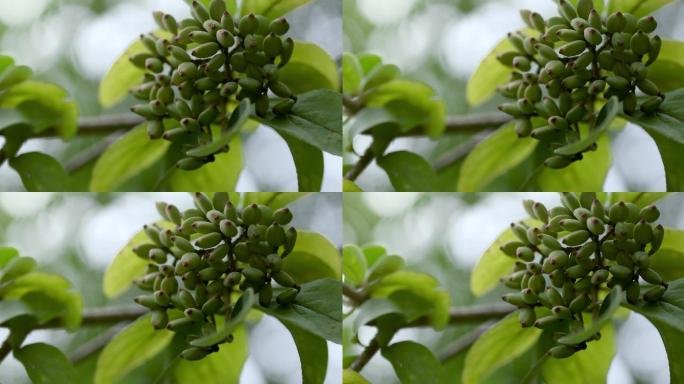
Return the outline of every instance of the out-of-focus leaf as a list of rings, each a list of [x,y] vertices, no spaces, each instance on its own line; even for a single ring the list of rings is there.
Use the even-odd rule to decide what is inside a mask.
[[[63,353],[55,347],[44,343],[36,343],[23,346],[19,349],[14,351],[14,357],[22,363],[28,376],[34,384],[72,384],[76,379],[76,373],[71,363]]]
[[[299,283],[305,283],[324,278],[341,279],[341,259],[337,248],[325,237],[319,233],[306,231],[297,231],[297,240],[293,251],[283,261],[283,269],[288,273]]]
[[[339,77],[336,63],[332,57],[322,48],[315,44],[296,41],[294,51],[292,57],[286,66],[280,70],[279,80],[283,82],[296,94],[300,94],[322,88],[336,90],[339,88]]]

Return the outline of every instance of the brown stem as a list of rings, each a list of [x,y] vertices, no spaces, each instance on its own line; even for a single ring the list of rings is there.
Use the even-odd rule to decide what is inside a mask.
[[[369,343],[368,345],[356,359],[352,363],[350,366],[350,369],[357,372],[360,372],[378,351],[380,348],[379,339],[378,341],[379,335],[376,335]]]
[[[343,295],[347,297],[355,306],[358,306],[367,300],[368,296],[367,294],[361,290],[357,290],[351,286],[343,283],[342,285],[343,291]]]
[[[465,116],[455,116],[447,118],[445,125],[445,134],[470,133],[497,128],[513,120],[510,116],[503,114],[497,113],[495,114]],[[424,127],[419,127],[399,135],[402,137],[408,137],[425,136],[426,134]]]
[[[117,324],[126,321],[130,321],[134,320],[148,312],[147,308],[136,306],[125,306],[121,307],[116,307],[89,309],[84,311],[82,317],[81,326],[105,326]],[[64,325],[59,318],[48,322],[37,327],[36,329],[48,329],[63,328]]]
[[[478,327],[468,333],[457,339],[451,344],[441,353],[439,358],[441,362],[445,362],[455,357],[469,348],[478,338],[495,324],[495,321],[489,321]]]
[[[359,159],[355,165],[346,173],[345,178],[351,181],[355,181],[366,168],[371,164],[375,157],[375,154],[371,145]]]
[[[461,145],[446,153],[436,160],[434,167],[435,171],[438,172],[445,170],[466,156],[493,131],[488,129],[477,134]]]
[[[97,336],[80,346],[70,354],[69,358],[72,364],[76,364],[88,358],[102,349],[129,323],[127,322],[122,322],[109,329],[104,333]]]
[[[142,117],[132,114],[126,114],[124,115],[113,115],[93,117],[83,117],[78,120],[78,135],[94,135],[105,134],[130,129],[146,121]],[[48,129],[32,137],[42,138],[49,137],[59,137],[58,133],[53,129]]]
[[[514,311],[515,307],[508,304],[493,304],[491,305],[483,305],[467,307],[455,307],[450,309],[449,324],[475,323],[485,321],[499,319],[506,316]],[[422,317],[405,326],[408,327],[418,327],[431,326],[430,318]]]

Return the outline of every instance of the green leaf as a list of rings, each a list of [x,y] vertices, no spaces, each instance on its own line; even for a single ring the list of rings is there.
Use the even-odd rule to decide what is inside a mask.
[[[576,345],[592,337],[604,327],[612,318],[614,313],[620,307],[623,297],[623,292],[620,286],[616,285],[606,297],[601,305],[599,317],[593,321],[590,325],[585,327],[582,331],[565,336],[558,339],[559,343],[570,345]]]
[[[423,83],[403,79],[399,79],[382,84],[366,94],[364,98],[368,107],[381,107],[387,109],[400,123],[402,130],[408,130],[419,127],[423,133],[433,138],[441,136],[445,129],[446,109],[443,101],[439,99],[432,88]]]
[[[435,191],[436,175],[427,161],[420,156],[414,153],[406,151],[398,151],[386,155],[376,160],[378,165],[386,172],[395,190],[399,192],[418,191]]]
[[[34,384],[71,384],[76,381],[77,375],[71,363],[63,353],[55,347],[44,343],[37,343],[24,346],[20,349],[14,351],[14,357],[23,364],[27,374]]]
[[[242,2],[241,15],[246,15],[250,13],[260,14],[269,18],[272,19],[285,15],[296,8],[311,2],[311,0],[246,0]]]
[[[290,114],[283,116],[276,116],[272,114],[264,118],[258,118],[259,121],[279,131],[295,137],[317,148],[334,155],[341,155],[342,147],[342,112],[341,95],[334,91],[322,89],[305,93],[299,96],[298,100]]]
[[[364,76],[368,74],[378,65],[382,64],[382,58],[378,55],[370,53],[365,53],[357,55],[357,57],[361,66]]]
[[[320,191],[322,185],[324,173],[324,159],[323,154],[319,149],[283,132],[278,132],[286,142],[290,150],[297,171],[298,187],[298,191],[308,191],[313,192]]]
[[[511,68],[505,66],[498,61],[496,57],[500,54],[515,49],[507,38],[503,38],[479,65],[475,72],[468,81],[466,89],[466,98],[468,103],[472,106],[477,106],[483,103],[492,97],[496,92],[497,87],[508,82],[508,77],[512,70]],[[520,31],[527,35],[534,36],[538,34],[530,29],[525,29]]]
[[[500,321],[480,336],[471,347],[466,356],[462,379],[464,384],[476,384],[482,382],[491,374],[524,353],[536,343],[541,334],[541,330],[533,327],[529,328],[522,328],[519,323],[517,314],[512,313]]]
[[[648,15],[668,4],[674,0],[609,0],[608,9],[608,13],[612,13],[618,11],[625,11],[633,14],[638,18]]]
[[[0,55],[0,74],[1,74],[9,68],[15,63],[13,58],[9,56],[5,55]]]
[[[138,256],[133,252],[133,248],[138,245],[151,242],[143,230],[139,230],[131,239],[117,254],[110,265],[105,272],[103,279],[103,291],[106,297],[111,298],[119,296],[130,288],[134,279],[144,275],[149,261]],[[174,225],[169,222],[162,221],[155,224],[164,229],[173,229]]]
[[[29,67],[23,66],[15,66],[10,64],[7,68],[3,68],[3,71],[0,72],[0,90],[3,90],[13,86],[29,79],[33,75],[33,71]]]
[[[529,138],[519,139],[515,133],[513,123],[508,123],[494,132],[474,148],[464,161],[458,183],[458,191],[473,192],[482,190],[491,182],[528,158],[533,152],[537,145],[537,141]]]
[[[325,237],[319,233],[304,231],[298,231],[297,238],[294,249],[283,261],[283,270],[290,274],[298,283],[305,283],[324,278],[341,279],[341,259],[337,248]]]
[[[267,308],[259,307],[260,310],[277,318],[286,325],[294,325],[333,342],[341,345],[342,337],[342,305],[341,300],[342,290],[340,281],[331,279],[322,279],[303,284],[295,302],[288,306],[283,306],[273,303]]]
[[[563,359],[547,359],[542,366],[542,374],[546,382],[557,384],[587,384],[606,383],[609,369],[616,352],[615,338],[613,326],[607,323],[601,330],[601,339],[587,344],[587,349],[575,354],[569,358]]]
[[[343,178],[343,192],[363,192],[363,190],[357,185],[352,181],[345,178],[344,180]]]
[[[555,154],[569,156],[583,152],[596,143],[601,136],[606,132],[616,117],[618,113],[620,105],[617,96],[613,96],[603,107],[599,113],[596,122],[595,127],[591,130],[587,136],[580,140],[559,148],[554,151]]]
[[[440,363],[430,350],[426,347],[413,341],[402,341],[382,348],[381,353],[392,365],[399,379],[402,384],[438,384],[446,382],[446,378],[445,373]]]
[[[625,304],[626,307],[645,316],[658,329],[666,349],[668,356],[671,383],[679,383],[684,382],[684,365],[680,362],[684,361],[684,277],[670,283],[668,289],[662,299],[662,300],[656,303],[641,303],[638,305],[633,305]]]
[[[276,210],[287,206],[299,199],[309,195],[309,193],[295,192],[250,192],[245,194],[243,206],[246,206],[253,203],[266,205],[272,209]]]
[[[297,95],[307,92],[319,89],[326,89],[337,90],[339,87],[339,76],[336,63],[327,51],[315,44],[296,41],[293,55],[287,65],[280,69],[279,80],[283,82]]]
[[[362,67],[357,57],[351,53],[344,51],[342,59],[342,71],[343,93],[352,95],[357,94],[360,89],[362,80],[364,76]]]
[[[667,281],[669,281],[684,277],[684,230],[665,228],[665,234],[661,248],[650,258],[650,268],[655,270]]]
[[[293,338],[299,354],[302,373],[302,384],[316,384],[323,383],[326,375],[328,359],[328,350],[326,340],[311,333],[303,329],[290,324],[284,324],[290,332]]]
[[[125,182],[151,166],[163,157],[169,146],[169,142],[162,140],[150,140],[146,131],[146,123],[138,126],[123,136],[107,149],[99,158],[95,164],[90,184],[90,191],[95,192],[106,192],[113,191]]]
[[[343,372],[343,384],[369,384],[369,383],[362,375],[357,372],[350,369],[344,369]]]
[[[353,117],[346,126],[346,139],[351,145],[351,140],[357,135],[381,126],[390,126],[395,125],[394,131],[398,132],[402,130],[399,120],[387,109],[379,107],[368,107],[362,109],[356,114]]]
[[[248,288],[242,295],[236,304],[233,310],[230,321],[224,324],[223,328],[214,333],[193,340],[190,344],[197,347],[208,347],[222,342],[234,332],[237,327],[241,325],[246,318],[252,308],[256,303],[256,297],[252,288]]]
[[[366,260],[362,250],[357,245],[345,245],[343,248],[343,275],[346,283],[355,286],[362,284],[366,275],[367,267]]]
[[[211,354],[198,361],[189,361],[181,359],[173,369],[173,375],[177,383],[215,383],[219,380],[226,383],[238,383],[244,365],[248,356],[248,345],[247,332],[244,325],[238,325],[232,333],[234,340],[230,343],[224,343],[219,346],[219,351]]]
[[[0,269],[4,267],[10,260],[18,256],[19,256],[19,252],[15,248],[4,246],[0,246]]]
[[[402,270],[383,277],[379,282],[371,285],[369,292],[372,297],[378,297],[382,298],[389,297],[399,291],[407,291],[419,298],[431,304],[432,310],[428,317],[433,327],[437,329],[442,329],[447,325],[449,318],[449,314],[450,298],[448,293],[444,290],[439,289],[439,281],[428,274]]]
[[[129,58],[135,54],[147,52],[147,50],[140,39],[136,39],[115,62],[100,82],[98,95],[100,104],[105,108],[109,108],[119,103],[127,96],[130,89],[142,83],[143,77],[145,71],[137,67],[130,62]],[[171,33],[161,30],[154,31],[155,36],[163,38],[171,38]]]
[[[34,81],[26,81],[14,86],[0,95],[0,108],[15,108],[30,122],[34,132],[38,133],[51,128],[64,139],[68,139],[74,136],[77,131],[78,108],[75,102],[65,100],[68,96],[67,92],[59,86],[54,84]]]
[[[597,150],[585,153],[584,158],[580,161],[575,162],[569,166],[560,170],[543,167],[536,180],[539,188],[544,191],[602,191],[606,178],[612,163],[611,158],[611,154],[610,141],[608,135],[604,135],[599,138]]]
[[[32,272],[14,279],[11,285],[3,287],[1,296],[5,299],[20,299],[39,315],[39,321],[46,321],[56,317],[60,317],[65,328],[72,330],[78,327],[81,321],[82,303],[80,295],[71,290],[71,283],[63,277],[58,275],[39,272]],[[40,313],[44,308],[44,312]]]
[[[663,39],[661,49],[656,62],[649,67],[648,78],[656,84],[662,92],[670,92],[680,88],[684,87],[684,64],[681,62],[684,57],[684,42],[667,39]]]
[[[655,114],[647,115],[637,111],[633,116],[626,116],[630,121],[643,127],[655,141],[659,149],[665,168],[667,187],[667,191],[677,191],[684,190],[684,167],[680,167],[684,160],[684,132],[681,128],[684,124],[684,88],[676,91],[666,94],[666,98],[659,111]]]
[[[368,74],[363,83],[363,90],[368,91],[374,88],[389,82],[399,77],[401,73],[400,69],[396,65],[390,64],[382,64],[374,67]]]
[[[32,192],[46,192],[69,191],[71,187],[68,175],[60,163],[55,159],[49,155],[38,152],[29,152],[9,160],[10,166],[18,172],[27,191]]]
[[[362,247],[363,252],[366,258],[367,264],[369,268],[374,265],[376,261],[386,254],[388,254],[386,250],[383,246],[379,245],[369,245]]]
[[[221,191],[234,191],[243,167],[244,162],[240,137],[235,137],[230,144],[230,151],[216,155],[214,162],[208,163],[197,170],[192,171],[174,170],[168,182],[169,190],[178,192],[179,191],[191,192],[192,191],[208,191],[212,192]]]
[[[169,345],[175,333],[168,330],[155,330],[150,323],[150,315],[146,315],[139,318],[121,331],[105,347],[98,357],[94,379],[94,384],[112,384],[117,382],[131,371],[147,362]]]
[[[500,234],[491,246],[486,250],[473,270],[470,282],[470,289],[474,296],[479,297],[490,291],[498,285],[501,277],[507,275],[511,272],[516,260],[500,251],[499,247],[507,242],[517,240],[517,238],[509,227]],[[541,222],[529,219],[524,222],[530,226],[542,226]]]

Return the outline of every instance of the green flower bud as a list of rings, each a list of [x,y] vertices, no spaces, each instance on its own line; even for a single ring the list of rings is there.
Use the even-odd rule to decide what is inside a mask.
[[[536,314],[533,308],[522,308],[519,312],[519,321],[522,327],[526,328],[530,327],[534,325],[536,320]]]
[[[272,288],[270,284],[268,284],[264,286],[264,287],[259,293],[259,304],[264,307],[266,307],[270,305],[272,299],[273,293]]]
[[[568,319],[572,318],[572,313],[568,307],[562,306],[556,306],[551,309],[552,313],[559,318]]]
[[[239,22],[238,28],[241,35],[246,35],[251,34],[256,32],[259,27],[259,21],[254,13],[250,13],[250,14],[242,17]]]
[[[591,304],[591,300],[587,294],[583,294],[578,296],[569,304],[569,308],[572,313],[580,313],[586,309]]]
[[[293,288],[289,288],[280,293],[276,298],[276,302],[281,305],[286,305],[292,303],[295,299],[297,295],[299,292],[297,289]]]
[[[281,270],[272,274],[272,278],[280,285],[284,287],[294,287],[296,284],[293,278],[286,272]]]
[[[256,268],[250,267],[243,269],[242,273],[245,277],[248,280],[254,282],[259,282],[264,280],[266,276],[265,275],[262,271]]]
[[[502,296],[502,300],[506,302],[519,308],[524,308],[528,307],[528,305],[524,300],[521,293],[510,293]]]
[[[606,25],[608,32],[612,33],[621,32],[624,30],[626,23],[626,19],[623,13],[617,12],[612,14],[607,18]]]
[[[155,295],[144,295],[134,298],[134,302],[140,305],[148,308],[153,310],[157,310],[160,309],[159,305],[158,305],[156,300]]]
[[[656,286],[651,288],[650,288],[645,292],[643,296],[646,301],[650,302],[654,302],[660,300],[663,296],[667,289],[665,286]]]
[[[559,345],[550,349],[548,352],[549,355],[555,358],[561,359],[571,357],[576,351],[575,347],[563,345]]]
[[[577,17],[577,12],[575,8],[569,1],[565,0],[559,0],[558,2],[559,8],[559,10],[561,14],[566,20],[570,21],[575,18]]]
[[[156,330],[157,328],[157,330],[166,328],[169,319],[167,314],[166,311],[162,310],[155,310],[151,312],[151,323]]]
[[[609,269],[610,273],[617,278],[621,280],[624,280],[629,279],[633,276],[633,272],[631,268],[621,265],[613,265],[609,267]]]
[[[177,319],[169,321],[166,327],[168,329],[174,331],[178,331],[187,328],[193,324],[193,322],[189,319],[185,317],[182,317]]]
[[[589,239],[590,235],[588,231],[584,230],[578,230],[567,235],[563,237],[562,241],[565,245],[572,246],[578,246],[583,244]]]
[[[655,285],[659,285],[663,283],[663,280],[659,273],[652,269],[648,269],[640,271],[640,276],[647,282]]]
[[[629,212],[628,208],[624,202],[620,201],[612,205],[609,210],[608,214],[612,222],[618,222],[626,220],[628,216]]]
[[[536,320],[534,324],[534,326],[540,329],[551,329],[556,328],[559,324],[563,323],[564,320],[558,317],[551,315],[543,317],[542,317]]]
[[[220,45],[226,48],[228,48],[232,47],[235,43],[235,39],[233,35],[227,30],[223,29],[220,29],[216,34],[216,38]]]
[[[190,53],[194,56],[198,58],[208,58],[212,56],[217,53],[219,49],[219,45],[214,42],[209,42],[202,44],[193,49]]]
[[[297,237],[297,232],[295,228],[294,227],[290,227],[286,232],[286,241],[285,241],[283,253],[281,255],[283,258],[289,254],[293,249],[295,245]]]
[[[650,39],[648,35],[642,32],[638,32],[631,37],[630,44],[631,49],[634,53],[640,56],[647,54],[651,51],[651,46]]]

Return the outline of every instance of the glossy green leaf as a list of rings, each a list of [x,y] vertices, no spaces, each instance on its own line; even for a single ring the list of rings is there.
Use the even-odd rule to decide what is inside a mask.
[[[371,285],[370,293],[372,297],[389,297],[399,291],[407,291],[431,304],[432,310],[428,317],[430,322],[435,329],[442,329],[447,325],[449,317],[450,298],[447,292],[439,288],[439,281],[427,274],[423,273],[408,271],[398,271],[384,277],[379,281]]]
[[[146,131],[146,125],[144,124],[133,129],[118,140],[101,155],[95,164],[90,184],[90,191],[95,192],[107,192],[114,191],[125,182],[148,168],[163,157],[169,146],[169,142],[162,140],[150,140]]]
[[[296,41],[294,51],[292,57],[286,66],[280,69],[279,80],[283,82],[297,95],[307,92],[319,89],[326,89],[337,90],[339,87],[339,76],[336,63],[327,51],[315,44]]]
[[[283,261],[283,269],[293,277],[297,283],[305,283],[324,278],[341,279],[341,258],[337,249],[328,239],[319,233],[299,230],[294,250]]]
[[[231,316],[231,320],[223,325],[223,328],[214,333],[193,340],[190,344],[197,347],[208,347],[223,342],[228,337],[240,326],[247,317],[249,313],[256,303],[256,296],[252,288],[248,288],[241,296],[234,308]]]
[[[517,314],[513,313],[501,320],[479,337],[471,347],[466,357],[462,378],[464,384],[477,384],[482,382],[499,368],[509,363],[535,345],[541,334],[541,330],[534,328],[522,328],[519,323]]]
[[[516,260],[502,252],[499,247],[507,242],[517,240],[517,238],[509,227],[501,233],[490,247],[486,250],[473,270],[470,281],[470,289],[474,296],[478,297],[483,295],[497,286],[500,282],[500,278],[511,273]],[[529,219],[524,222],[530,226],[542,226],[541,222]]]
[[[650,258],[650,268],[655,270],[667,281],[669,281],[684,277],[684,230],[669,228],[665,228],[665,234],[661,248]]]
[[[378,55],[370,53],[362,53],[357,56],[358,60],[363,72],[364,76],[370,73],[374,68],[382,63],[382,58]]]
[[[431,351],[426,347],[418,343],[411,341],[402,341],[382,348],[381,353],[392,365],[399,379],[402,384],[438,384],[446,382],[446,375],[440,363]]]
[[[345,384],[369,384],[369,383],[362,375],[357,372],[350,369],[345,369],[343,372],[343,379],[342,383]]]
[[[357,94],[360,89],[364,74],[360,63],[357,57],[351,53],[345,52],[342,59],[342,73],[343,93],[352,95]]]
[[[543,363],[541,371],[544,378],[548,383],[561,384],[587,384],[606,383],[609,369],[616,352],[616,343],[613,326],[607,323],[601,330],[601,339],[587,343],[587,349],[579,352],[568,358],[564,359],[548,359]]]
[[[670,92],[680,88],[684,87],[684,42],[668,39],[663,39],[661,49],[657,61],[649,66],[648,78],[656,84],[662,92]]]
[[[434,191],[436,183],[436,175],[431,166],[420,156],[414,153],[406,151],[398,151],[386,155],[376,160],[378,165],[386,172],[395,190],[399,192],[420,191]]]
[[[293,159],[297,173],[298,185],[298,190],[303,191],[316,192],[321,190],[324,173],[324,157],[322,152],[317,148],[283,132],[278,132],[287,144]]]
[[[363,192],[363,189],[362,189],[356,184],[352,181],[345,178],[344,180],[343,178],[343,192]]]
[[[293,338],[299,354],[302,373],[302,384],[319,384],[324,382],[326,376],[328,360],[328,350],[326,340],[292,324],[284,324],[289,331]]]
[[[285,207],[298,200],[309,195],[309,193],[295,192],[250,192],[244,194],[244,204],[245,206],[253,203],[266,205],[275,210]]]
[[[444,102],[438,97],[433,89],[424,83],[401,79],[397,79],[378,86],[366,94],[364,99],[368,107],[381,107],[387,109],[400,123],[401,130],[407,130],[418,128],[425,134],[433,138],[441,136],[445,129],[446,109]]]
[[[299,327],[327,340],[340,344],[342,340],[342,304],[341,300],[342,290],[340,281],[331,279],[321,279],[304,284],[294,303],[287,306],[281,306],[275,303],[266,308],[258,307],[264,312],[277,318],[285,324]]]
[[[576,345],[592,337],[604,327],[608,322],[612,320],[613,315],[620,306],[623,299],[623,292],[620,286],[616,285],[606,297],[603,302],[600,310],[600,314],[598,318],[593,320],[591,324],[585,326],[585,327],[582,331],[564,336],[558,339],[559,343],[570,345]]]
[[[473,192],[482,190],[491,182],[528,158],[533,152],[537,145],[537,141],[529,138],[520,140],[515,133],[513,123],[509,123],[494,132],[474,148],[463,163],[458,184],[458,191]]]
[[[610,141],[608,135],[603,135],[597,141],[598,146],[596,151],[585,152],[583,160],[574,163],[567,167],[559,170],[546,167],[542,169],[536,180],[541,191],[602,191],[604,184],[612,163]]]
[[[33,75],[33,71],[29,67],[23,66],[15,66],[10,64],[0,72],[0,90],[3,90],[13,86],[29,79]]]
[[[4,246],[0,246],[0,269],[4,267],[10,260],[18,256],[19,256],[19,252],[15,248]]]
[[[54,84],[34,81],[26,81],[12,87],[0,95],[0,108],[16,108],[31,125],[34,132],[38,133],[52,128],[61,138],[68,139],[74,136],[77,131],[78,108],[75,102],[67,100],[68,96],[67,92],[59,86]]]
[[[234,191],[243,168],[243,162],[244,162],[240,137],[236,137],[230,142],[230,152],[216,155],[215,161],[204,165],[200,169],[192,171],[174,170],[168,182],[169,189],[176,192],[181,191],[189,192],[196,191],[208,191],[212,192],[221,191]]]
[[[272,114],[264,118],[258,118],[262,123],[295,137],[317,148],[335,155],[341,155],[342,149],[342,113],[341,94],[331,90],[321,89],[301,94],[291,113],[286,116],[276,116]]]
[[[364,280],[366,274],[367,268],[366,260],[362,250],[357,245],[345,245],[343,248],[343,272],[345,283],[355,286],[360,285]]]
[[[282,16],[299,7],[311,2],[311,0],[246,0],[242,2],[241,15],[246,15],[250,13],[260,14],[272,19]]]
[[[4,55],[0,55],[0,73],[4,73],[3,72],[12,65],[14,64],[14,60],[12,57]]]
[[[389,82],[399,77],[401,73],[400,69],[396,65],[390,64],[382,64],[374,67],[368,74],[365,79],[363,83],[363,90],[368,91],[374,88]]]
[[[133,248],[138,245],[151,242],[148,238],[143,230],[139,230],[131,239],[116,255],[110,265],[105,272],[103,280],[103,291],[106,297],[111,298],[117,297],[129,289],[132,285],[132,281],[136,278],[144,275],[149,260],[142,259],[133,252]],[[155,224],[164,229],[170,229],[174,228],[173,223],[162,221]]]
[[[674,0],[609,0],[608,5],[608,13],[612,13],[618,11],[628,12],[633,14],[639,18],[648,15],[670,3]]]
[[[140,39],[136,39],[114,63],[100,82],[98,95],[100,104],[105,108],[109,108],[119,103],[127,96],[130,89],[142,83],[143,77],[145,71],[137,67],[130,62],[129,57],[139,53],[143,53],[147,51]],[[159,30],[154,32],[155,35],[162,38],[168,38],[172,36],[169,32]]]
[[[387,250],[383,246],[379,245],[368,245],[363,247],[362,248],[363,252],[366,258],[367,264],[369,267],[374,265],[376,261],[386,254],[387,254]]]
[[[18,172],[27,191],[32,192],[47,192],[68,191],[72,188],[68,175],[60,163],[55,159],[49,155],[38,152],[29,152],[10,159],[9,165]]]
[[[597,118],[595,127],[582,139],[578,141],[559,148],[554,151],[555,154],[569,156],[585,151],[595,143],[608,129],[616,117],[618,113],[620,105],[617,96],[613,96],[602,108]]]
[[[175,333],[164,329],[156,331],[150,323],[150,315],[145,315],[130,324],[114,337],[104,348],[98,357],[94,380],[94,384],[115,384],[129,372],[144,364],[155,356],[170,344]]]
[[[76,381],[77,375],[71,363],[63,353],[55,347],[44,343],[36,343],[23,346],[19,349],[14,351],[14,357],[22,363],[28,376],[34,384],[71,384]]]
[[[638,305],[624,305],[628,308],[645,316],[658,329],[666,349],[668,357],[670,372],[670,383],[677,383],[684,382],[684,350],[684,277],[670,283],[668,289],[660,302],[648,304],[642,302]]]
[[[227,383],[238,383],[244,365],[248,356],[248,341],[246,327],[243,325],[238,325],[232,333],[234,340],[230,343],[224,343],[219,346],[219,351],[211,354],[198,361],[189,361],[181,359],[173,369],[173,375],[177,383],[214,383],[219,379]]]
[[[665,168],[667,188],[668,191],[677,191],[684,190],[684,167],[680,167],[684,160],[684,132],[681,128],[684,124],[684,88],[676,91],[666,94],[666,98],[659,111],[655,114],[646,115],[640,112],[635,113],[633,116],[626,116],[631,122],[641,126],[649,133],[656,143],[659,149]]]
[[[498,61],[496,57],[500,54],[514,49],[508,38],[504,37],[484,59],[473,74],[468,81],[466,89],[466,98],[468,103],[472,106],[478,106],[491,98],[496,92],[497,87],[508,82],[508,77],[512,70],[511,68],[505,66]],[[521,31],[527,35],[537,35],[537,33],[529,29]]]

